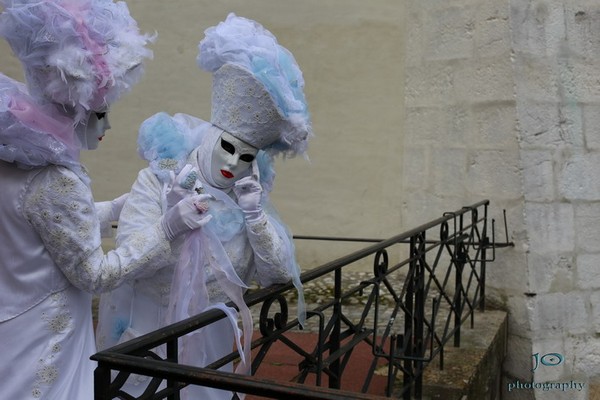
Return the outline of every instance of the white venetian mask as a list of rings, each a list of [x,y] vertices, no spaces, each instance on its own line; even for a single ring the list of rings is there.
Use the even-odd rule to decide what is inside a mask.
[[[236,138],[224,130],[220,137],[217,141],[212,151],[211,168],[211,176],[216,185],[221,188],[229,188],[238,180],[248,175],[251,170],[252,163],[258,153],[258,149]]]
[[[104,135],[106,130],[110,129],[110,125],[107,112],[91,112],[86,123],[81,123],[75,128],[79,140],[80,140],[82,149],[93,150],[97,148]]]

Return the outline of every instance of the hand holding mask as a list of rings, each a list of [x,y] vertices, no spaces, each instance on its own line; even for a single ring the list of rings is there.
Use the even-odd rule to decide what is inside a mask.
[[[205,225],[212,219],[212,215],[206,213],[208,208],[204,209],[201,205],[212,197],[206,194],[187,197],[176,204],[168,210],[162,218],[161,223],[167,237],[171,241],[180,235],[192,230],[199,228]]]
[[[244,213],[245,218],[249,222],[256,222],[262,218],[264,214],[261,204],[262,191],[263,191],[259,181],[259,176],[256,161],[254,161],[252,165],[252,175],[242,178],[236,182],[233,189],[236,196],[238,204]]]
[[[174,172],[171,172],[171,180],[169,185],[166,190],[167,208],[171,208],[181,200],[194,194],[194,189],[196,185],[198,173],[189,163],[182,168],[179,174],[175,177]]]

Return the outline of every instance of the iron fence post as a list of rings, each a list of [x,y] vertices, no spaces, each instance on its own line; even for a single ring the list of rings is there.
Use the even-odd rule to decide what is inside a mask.
[[[404,356],[403,385],[410,388],[414,379],[415,374],[413,357],[415,356],[415,333],[414,329],[415,321],[415,287],[417,283],[418,269],[418,263],[417,259],[419,250],[417,244],[417,234],[410,237],[410,247],[409,252],[411,259],[409,266],[409,271],[407,287],[405,297],[405,307],[404,332],[403,336],[404,342],[402,345],[404,350]],[[403,400],[410,400],[412,397],[412,389],[404,391]]]
[[[454,347],[460,347],[461,329],[461,323],[463,308],[463,299],[462,292],[463,288],[462,283],[462,278],[464,266],[463,242],[459,242],[456,251],[457,257],[455,263],[456,270],[455,274],[454,319],[454,326],[455,330],[454,337]]]
[[[455,229],[454,246],[454,258],[453,262],[455,266],[455,284],[454,307],[454,327],[455,331],[454,336],[454,347],[460,347],[461,329],[461,323],[463,307],[462,292],[463,287],[462,284],[462,278],[465,262],[464,245],[464,241],[462,238],[462,234],[464,226],[463,223],[463,213],[459,217],[459,225],[458,229]]]
[[[167,355],[167,359],[177,363],[178,359],[178,343],[177,339],[167,341],[166,345]],[[168,400],[180,400],[180,392],[181,391],[177,390],[168,396]],[[171,388],[175,388],[177,383],[171,379],[167,379],[167,387]]]
[[[333,304],[334,326],[330,338],[330,354],[332,355],[337,353],[341,345],[341,320],[340,318],[342,310],[341,299],[342,295],[341,284],[341,269],[339,268],[334,271],[334,306]],[[340,389],[341,387],[341,364],[339,358],[335,358],[330,365],[330,369],[332,373],[329,379],[329,388]]]
[[[486,203],[484,206],[484,213],[481,243],[482,241],[481,250],[480,277],[480,294],[481,299],[480,304],[480,311],[485,311],[486,281],[486,250],[489,243],[489,239],[487,235],[487,226],[488,210],[488,206]]]
[[[109,368],[105,368],[102,363],[98,363],[98,365],[94,371],[94,400],[110,400],[110,393],[111,373]]]
[[[416,286],[415,291],[415,321],[413,346],[415,347],[416,359],[414,362],[414,370],[417,371],[414,394],[416,399],[420,399],[422,395],[422,391],[423,377],[421,372],[423,367],[424,347],[424,338],[425,310],[425,287],[426,243],[426,230],[419,235],[420,240],[418,247],[419,256],[415,263],[416,270],[415,273]]]

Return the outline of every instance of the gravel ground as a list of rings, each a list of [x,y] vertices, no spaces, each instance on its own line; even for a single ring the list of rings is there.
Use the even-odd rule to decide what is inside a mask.
[[[304,285],[304,289],[306,309],[310,311],[332,299],[334,282],[333,276],[326,276],[321,279],[309,282]],[[366,290],[361,297],[357,294],[351,298],[343,300],[343,312],[351,321],[355,322],[359,321],[368,298],[368,293]],[[365,272],[344,272],[342,285],[343,289],[357,286],[361,282],[370,278],[371,275]],[[290,320],[296,317],[297,309],[297,294],[295,290],[287,292],[285,297],[287,301],[289,310],[288,312]],[[387,320],[389,315],[391,302],[388,297],[382,297],[379,320]],[[318,328],[317,318],[308,318],[304,331],[315,332]],[[260,311],[260,304],[251,308],[256,329],[258,325]],[[98,297],[94,298],[92,310],[95,322],[97,317]],[[277,306],[273,304],[269,314],[270,316],[279,311]],[[370,315],[366,318],[370,326],[373,321],[373,315]],[[325,311],[325,315],[327,319],[331,316],[331,311]]]
[[[307,311],[313,310],[333,299],[334,282],[333,275],[326,276],[321,279],[311,281],[304,284],[304,291],[306,307]],[[342,305],[342,312],[349,320],[355,323],[359,321],[361,317],[368,299],[371,289],[366,289],[362,295],[356,293],[351,297],[343,300]],[[365,272],[343,272],[342,289],[344,291],[350,288],[356,287],[362,282],[370,278],[372,275]],[[381,299],[379,314],[379,323],[384,325],[388,322],[392,306],[390,295],[386,293]],[[289,311],[289,320],[296,318],[297,308],[297,294],[295,290],[286,293],[286,299],[288,303]],[[307,320],[304,331],[313,332],[319,329],[318,319],[315,317]],[[261,307],[255,306],[252,310],[256,327],[258,327],[258,321]],[[374,308],[371,307],[370,313],[366,318],[366,322],[367,326],[372,326],[374,319]],[[332,309],[330,308],[323,313],[326,315],[325,324],[332,315]],[[269,317],[280,310],[277,306],[273,305]]]

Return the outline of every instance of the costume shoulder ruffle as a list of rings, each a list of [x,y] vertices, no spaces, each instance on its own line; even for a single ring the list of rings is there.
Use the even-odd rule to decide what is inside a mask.
[[[25,85],[0,73],[0,159],[9,162],[16,162],[20,167],[31,168],[53,164],[62,165],[76,170],[80,170],[79,157],[79,144],[74,131],[72,119],[64,116],[58,108],[51,104],[41,104],[29,95]]]

